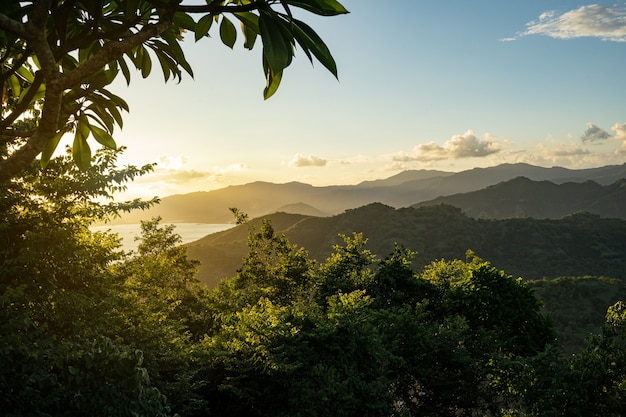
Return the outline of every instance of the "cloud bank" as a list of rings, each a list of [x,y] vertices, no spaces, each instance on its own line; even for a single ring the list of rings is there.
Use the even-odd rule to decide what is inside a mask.
[[[321,158],[314,155],[304,156],[298,153],[289,161],[288,166],[293,167],[311,167],[309,166],[317,167],[321,167],[326,166],[327,160]]]
[[[461,135],[455,135],[442,146],[439,145],[434,142],[418,145],[410,153],[404,152],[398,154],[393,157],[393,161],[402,162],[418,161],[423,162],[435,161],[449,159],[458,159],[465,158],[484,157],[499,152],[501,149],[500,144],[491,139],[487,139],[479,140],[472,130],[469,130]]]
[[[177,156],[165,155],[160,157],[153,172],[142,177],[136,179],[135,183],[145,188],[163,188],[183,186],[201,189],[212,183],[221,183],[225,177],[234,174],[244,171],[249,167],[244,163],[234,163],[223,166],[215,166],[211,169],[201,170],[190,168],[188,158],[184,156]]]
[[[626,5],[620,5],[610,6],[597,4],[592,4],[559,14],[555,11],[546,11],[539,16],[538,20],[529,22],[526,31],[517,34],[513,37],[502,39],[507,42],[531,35],[543,35],[558,39],[570,39],[584,37],[593,37],[612,42],[626,42]]]

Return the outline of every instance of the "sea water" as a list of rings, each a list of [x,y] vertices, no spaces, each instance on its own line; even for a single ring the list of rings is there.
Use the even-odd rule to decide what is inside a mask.
[[[171,223],[175,226],[174,233],[180,235],[183,244],[195,241],[207,235],[221,231],[226,230],[235,226],[234,224],[217,224],[195,223]],[[127,224],[109,225],[91,226],[90,229],[95,232],[100,231],[100,232],[109,231],[118,234],[122,241],[123,250],[136,250],[139,243],[135,238],[140,236],[142,227],[138,224]]]

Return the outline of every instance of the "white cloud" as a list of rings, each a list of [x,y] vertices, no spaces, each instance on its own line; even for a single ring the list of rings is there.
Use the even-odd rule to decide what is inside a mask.
[[[314,155],[304,156],[298,153],[289,161],[288,166],[293,167],[306,167],[310,166],[321,167],[326,166],[327,160],[321,158]]]
[[[575,169],[587,168],[624,163],[624,154],[620,153],[618,149],[603,151],[591,151],[581,146],[581,144],[574,141],[568,142],[552,142],[538,144],[536,149],[528,151],[518,155],[517,161],[542,166],[560,166]]]
[[[522,32],[511,38],[502,39],[506,41],[515,40],[527,35],[543,35],[558,39],[568,39],[584,37],[595,37],[606,41],[621,42],[626,42],[626,6],[622,5],[608,6],[609,5],[592,4],[559,14],[555,11],[548,11],[541,14],[538,20],[529,22],[526,31]]]
[[[411,153],[403,152],[398,154],[393,157],[393,161],[400,162],[419,161],[424,162],[449,159],[455,159],[479,157],[484,157],[498,152],[502,149],[500,145],[491,134],[486,134],[483,140],[478,139],[473,130],[469,130],[461,135],[455,135],[442,146],[432,142],[416,146]]]
[[[233,163],[223,167],[214,167],[214,171],[223,174],[238,172],[248,169],[248,165],[244,163]]]
[[[612,138],[619,141],[622,141],[626,143],[626,123],[620,124],[621,123],[617,123],[613,125],[611,129],[615,134]]]
[[[188,158],[184,156],[161,155],[158,160],[157,167],[162,170],[179,170],[188,163]]]
[[[144,177],[144,182],[163,182],[175,184],[184,184],[196,181],[208,177],[212,173],[188,168],[188,158],[183,156],[178,156],[162,155],[158,160],[155,167],[154,172]]]
[[[144,184],[165,185],[196,186],[201,187],[210,183],[220,183],[226,175],[240,172],[248,168],[246,164],[242,163],[234,163],[224,166],[215,166],[207,170],[200,170],[189,167],[189,158],[183,156],[176,156],[164,155],[159,158],[157,163],[153,172],[137,179],[137,183]]]
[[[544,145],[539,145],[543,151],[543,155],[554,160],[555,158],[572,157],[579,157],[584,155],[588,155],[591,153],[586,149],[582,148],[577,144],[574,143],[570,144],[559,144],[554,146],[548,147]]]
[[[622,142],[620,147],[617,153],[620,154],[626,154],[626,123],[620,124],[616,122],[611,129],[615,134],[613,137],[614,140]]]

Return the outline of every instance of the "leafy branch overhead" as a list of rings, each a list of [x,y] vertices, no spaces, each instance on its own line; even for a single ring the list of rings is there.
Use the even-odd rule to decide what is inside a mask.
[[[113,137],[115,129],[123,126],[122,112],[130,110],[125,100],[109,91],[108,87],[121,75],[128,85],[131,81],[131,70],[135,69],[146,79],[158,65],[165,80],[180,80],[185,72],[193,77],[193,69],[185,57],[181,44],[186,34],[191,34],[196,42],[210,36],[212,28],[227,47],[233,48],[241,32],[245,49],[252,49],[259,37],[262,44],[263,69],[266,80],[263,98],[268,99],[277,91],[284,71],[290,64],[298,47],[312,63],[314,58],[337,78],[337,67],[328,47],[312,28],[293,16],[297,9],[322,16],[332,16],[349,13],[337,0],[207,0],[206,5],[190,5],[174,0],[106,0],[83,2],[75,0],[30,1],[5,0],[0,3],[0,80],[2,99],[0,119],[0,180],[7,180],[17,175],[41,154],[41,166],[46,166],[64,134],[73,133],[73,159],[81,169],[87,169],[91,160],[90,138],[107,148],[115,149],[117,145]]]

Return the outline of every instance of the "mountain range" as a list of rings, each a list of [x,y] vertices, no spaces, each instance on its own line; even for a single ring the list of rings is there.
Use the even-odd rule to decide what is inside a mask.
[[[518,217],[551,218],[559,218],[576,212],[587,212],[605,217],[610,217],[626,219],[626,179],[621,179],[609,185],[604,186],[590,180],[581,183],[569,182],[558,184],[548,181],[533,181],[525,177],[518,177],[511,180],[487,187],[481,190],[444,196],[412,205],[412,207],[420,207],[441,204],[448,204],[459,208],[470,217],[500,219]]]
[[[234,220],[229,208],[235,207],[253,218],[281,211],[317,216],[331,216],[372,203],[377,202],[396,208],[406,207],[428,201],[436,203],[445,201],[433,199],[478,191],[497,184],[478,197],[465,196],[459,200],[481,199],[488,194],[504,193],[499,200],[510,206],[486,211],[485,204],[470,213],[478,217],[502,217],[531,215],[532,209],[523,205],[515,205],[510,199],[520,197],[525,186],[527,190],[526,196],[531,196],[535,193],[530,182],[540,182],[542,201],[534,200],[535,205],[554,206],[562,203],[556,199],[562,192],[568,195],[569,213],[584,210],[604,215],[623,217],[621,207],[624,196],[624,183],[617,181],[626,177],[626,164],[576,170],[559,167],[546,168],[521,164],[504,164],[488,168],[476,168],[456,173],[431,170],[405,171],[386,179],[365,182],[355,185],[342,185],[318,187],[297,182],[279,184],[264,182],[256,182],[205,192],[198,192],[164,197],[158,205],[146,211],[134,211],[111,223],[134,223],[160,215],[164,222],[230,223]],[[551,192],[545,181],[564,187],[558,192]],[[590,197],[583,203],[574,201],[577,194]],[[556,210],[544,216],[553,218],[563,211]],[[604,208],[610,204],[614,208]]]

